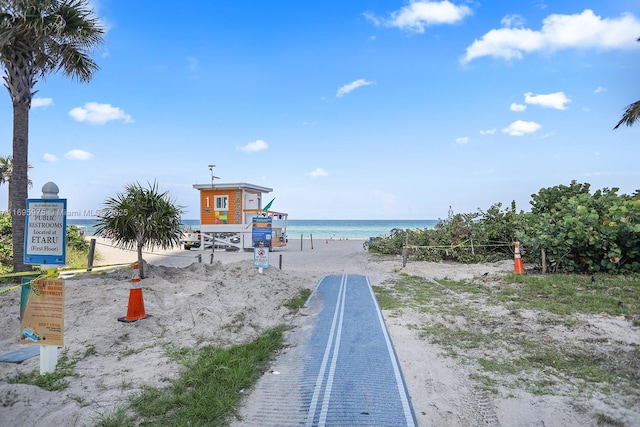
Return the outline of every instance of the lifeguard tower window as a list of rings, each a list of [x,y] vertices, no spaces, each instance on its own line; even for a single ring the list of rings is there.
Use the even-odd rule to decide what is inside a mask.
[[[218,210],[227,210],[228,208],[228,196],[216,196],[215,199],[215,209]]]

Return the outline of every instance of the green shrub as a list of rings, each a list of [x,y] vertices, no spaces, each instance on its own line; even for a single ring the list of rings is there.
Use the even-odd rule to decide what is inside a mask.
[[[541,252],[545,252],[549,271],[587,273],[601,272],[616,273],[640,272],[640,190],[631,195],[618,195],[618,188],[598,190],[591,195],[589,183],[580,184],[573,180],[569,186],[561,185],[542,189],[532,196],[530,212],[517,211],[514,201],[509,208],[503,209],[500,203],[494,204],[485,212],[479,210],[475,213],[465,214],[449,212],[448,219],[439,221],[433,229],[417,230],[391,230],[390,235],[375,238],[364,246],[371,252],[386,254],[402,254],[406,244],[413,259],[429,261],[484,262],[513,257],[513,243],[519,240],[523,259],[527,262],[541,263]]]

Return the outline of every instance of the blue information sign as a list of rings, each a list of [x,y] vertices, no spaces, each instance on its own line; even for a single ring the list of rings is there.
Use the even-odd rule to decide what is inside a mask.
[[[272,217],[254,217],[252,221],[252,243],[253,247],[271,247],[272,239]]]
[[[24,255],[24,264],[64,265],[66,261],[66,199],[27,199],[26,204]]]

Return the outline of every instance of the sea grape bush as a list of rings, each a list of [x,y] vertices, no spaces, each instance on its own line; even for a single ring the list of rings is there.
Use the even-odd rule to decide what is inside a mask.
[[[634,195],[618,195],[618,188],[597,190],[591,195],[588,184],[579,184],[574,181],[569,187],[559,186],[541,190],[537,195],[533,195],[532,211],[524,215],[530,216],[529,228],[524,230],[521,241],[529,248],[528,259],[539,263],[542,248],[545,251],[548,265],[552,271],[625,273],[630,272],[640,272],[640,198],[637,190]]]
[[[495,204],[486,212],[479,211],[474,213],[464,214],[455,213],[450,209],[447,219],[439,221],[433,229],[411,230],[393,229],[389,236],[378,237],[366,245],[370,252],[389,254],[400,254],[407,241],[413,258],[418,260],[433,261],[453,261],[469,263],[476,262],[491,261],[504,258],[508,254],[512,256],[510,245],[504,243],[505,239],[512,242],[521,219],[516,213],[515,202],[510,209],[501,210],[501,204]]]
[[[89,242],[85,238],[79,227],[74,225],[68,226],[66,231],[67,239],[67,246],[72,247],[80,251],[88,251],[89,247]]]
[[[367,245],[370,252],[401,254],[406,241],[411,249],[411,256],[418,260],[439,261],[476,262],[513,257],[513,242],[519,241],[523,258],[527,262],[542,263],[541,255],[544,250],[547,265],[550,271],[593,273],[598,272],[619,273],[640,272],[640,191],[630,195],[618,194],[619,188],[605,188],[591,193],[590,184],[573,181],[569,186],[561,185],[542,189],[532,196],[530,212],[517,211],[514,201],[509,208],[503,209],[500,203],[492,205],[486,212],[480,210],[471,214],[456,214],[450,211],[447,219],[440,221],[433,229],[415,230],[392,230],[390,235],[376,238]]]

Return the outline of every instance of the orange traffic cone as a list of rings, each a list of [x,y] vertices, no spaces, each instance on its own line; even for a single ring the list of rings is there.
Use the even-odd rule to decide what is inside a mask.
[[[139,266],[138,262],[135,262],[133,266],[133,272],[131,282],[136,283],[140,282],[140,279]]]
[[[143,297],[142,292],[142,288],[131,288],[130,291],[127,314],[125,317],[118,318],[118,321],[128,323],[147,318],[145,311]]]
[[[514,273],[517,274],[524,274],[525,272],[519,248],[519,242],[515,242],[514,265]]]

